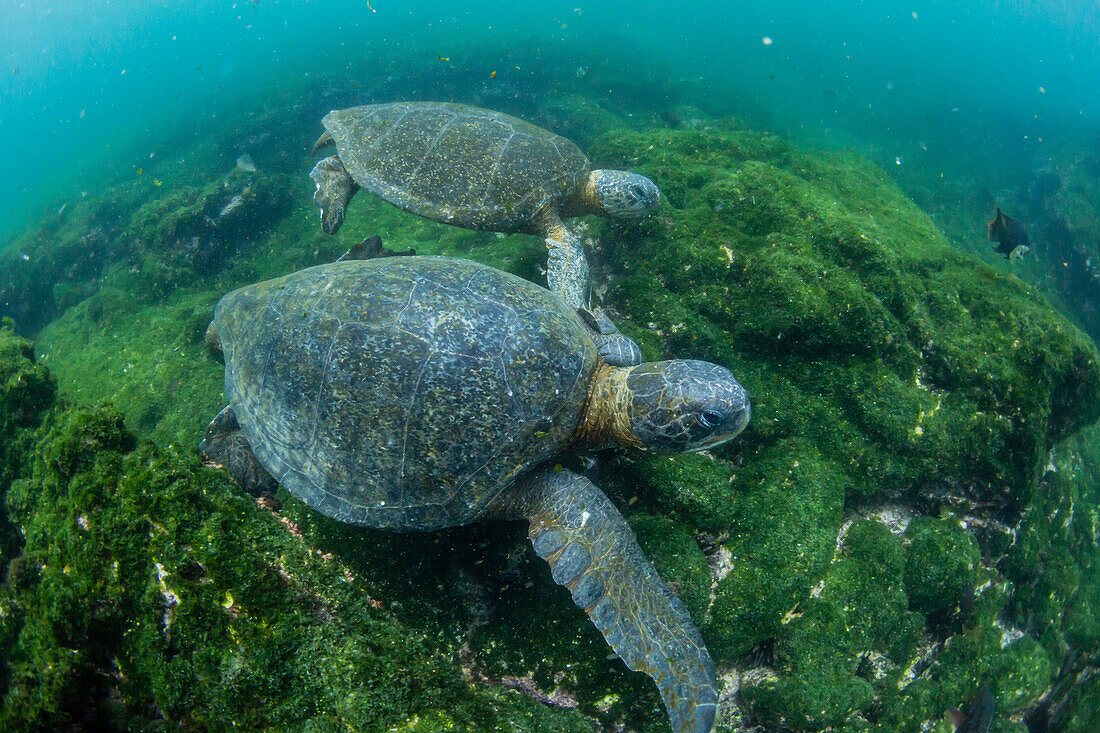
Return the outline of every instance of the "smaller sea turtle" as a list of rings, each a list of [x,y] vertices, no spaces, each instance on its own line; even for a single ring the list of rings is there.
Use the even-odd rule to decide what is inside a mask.
[[[550,564],[553,580],[566,588],[629,668],[646,672],[659,688],[675,733],[708,733],[714,726],[718,698],[715,668],[687,610],[644,557],[631,530],[612,502],[590,480],[555,463],[560,454],[618,445],[667,453],[705,450],[731,439],[745,427],[751,411],[747,394],[727,368],[701,361],[675,360],[615,368],[602,360],[576,313],[553,293],[521,278],[470,260],[410,256],[344,260],[235,290],[217,303],[213,331],[223,350],[228,405],[211,424],[202,447],[210,459],[229,468],[234,477],[255,491],[267,473],[316,510],[339,521],[397,531],[442,529],[491,518],[527,519],[533,549]]]
[[[314,146],[315,151],[334,143],[338,153],[319,161],[312,171],[323,231],[333,235],[342,224],[347,204],[360,187],[405,210],[438,222],[472,229],[542,235],[548,248],[547,285],[575,309],[588,309],[588,267],[582,245],[561,219],[590,213],[621,218],[639,217],[653,210],[661,200],[658,187],[646,176],[618,170],[592,170],[586,156],[569,140],[507,114],[459,104],[402,102],[353,107],[329,112],[323,119],[325,130]],[[593,317],[601,325],[591,333],[603,359],[621,366],[642,362],[640,349],[597,311]]]

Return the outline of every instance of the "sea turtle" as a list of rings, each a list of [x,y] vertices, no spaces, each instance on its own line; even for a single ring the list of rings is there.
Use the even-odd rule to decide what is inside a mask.
[[[501,113],[460,104],[400,102],[361,106],[331,111],[322,120],[325,130],[314,146],[314,152],[334,143],[338,154],[320,160],[312,170],[323,231],[333,235],[341,226],[347,204],[360,186],[400,208],[438,222],[473,229],[534,234],[544,237],[549,251],[547,277],[550,289],[560,294],[572,308],[588,309],[588,267],[581,243],[561,219],[589,213],[618,217],[638,217],[651,211],[660,203],[659,189],[648,177],[619,170],[591,170],[587,157],[569,140],[517,118]],[[604,359],[622,365],[641,362],[641,351],[596,311],[593,335]]]
[[[223,349],[228,406],[215,419],[202,446],[210,458],[246,482],[254,479],[257,464],[318,512],[344,522],[397,531],[440,529],[492,518],[527,518],[534,551],[551,564],[553,580],[566,587],[629,668],[646,672],[658,685],[676,733],[705,733],[713,728],[717,705],[716,670],[685,608],[645,559],[628,525],[608,498],[586,477],[562,468],[554,459],[565,452],[620,445],[660,452],[698,451],[721,444],[741,432],[750,417],[748,394],[726,368],[702,361],[676,360],[616,368],[601,360],[578,315],[555,294],[529,281],[473,261],[441,257],[409,256],[339,262],[316,266],[228,293],[216,306],[213,327]],[[224,438],[238,429],[238,441]]]

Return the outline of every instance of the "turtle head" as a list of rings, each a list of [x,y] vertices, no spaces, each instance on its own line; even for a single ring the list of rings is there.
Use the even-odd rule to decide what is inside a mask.
[[[728,369],[712,363],[693,360],[672,360],[646,363],[627,369],[624,381],[628,398],[625,405],[629,429],[643,448],[660,453],[679,453],[699,451],[714,447],[731,439],[740,433],[748,423],[751,411],[748,394]]]
[[[589,203],[597,212],[616,218],[635,218],[643,216],[654,210],[660,202],[660,191],[654,182],[648,178],[639,174],[616,170],[597,169],[590,172],[586,188],[586,197]]]

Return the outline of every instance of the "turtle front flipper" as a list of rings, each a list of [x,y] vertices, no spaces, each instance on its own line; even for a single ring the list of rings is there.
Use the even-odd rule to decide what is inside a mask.
[[[359,187],[347,172],[341,160],[336,156],[330,156],[319,161],[309,175],[316,185],[314,200],[320,210],[320,215],[323,232],[334,236],[342,224],[347,205]]]
[[[577,311],[582,321],[588,328],[600,356],[604,361],[613,366],[634,366],[643,363],[643,358],[640,348],[632,339],[618,331],[617,327],[606,316],[600,309],[590,310],[581,308]]]
[[[572,309],[587,308],[589,299],[589,267],[580,241],[562,221],[556,210],[547,207],[537,215],[534,224],[544,237],[548,252],[547,275],[548,288],[562,297]]]
[[[568,588],[576,605],[584,609],[610,646],[632,670],[646,672],[659,687],[674,733],[709,733],[713,728],[717,712],[718,693],[715,669],[708,652],[684,605],[670,590],[644,556],[629,526],[609,499],[586,478],[566,470],[543,469],[530,476],[517,491],[515,510],[525,511],[529,519],[529,537],[537,554],[549,562],[555,582]]]
[[[259,497],[263,492],[275,493],[279,484],[259,462],[241,431],[232,407],[227,405],[218,414],[207,427],[199,447],[208,460],[220,467],[226,468],[234,480],[249,493]]]
[[[548,252],[547,275],[548,288],[562,297],[570,307],[577,309],[602,358],[613,366],[633,366],[642,362],[641,349],[628,337],[618,332],[617,328],[599,311],[588,311],[589,294],[589,267],[580,241],[562,221],[556,211],[547,208],[537,219],[537,224],[543,231]]]

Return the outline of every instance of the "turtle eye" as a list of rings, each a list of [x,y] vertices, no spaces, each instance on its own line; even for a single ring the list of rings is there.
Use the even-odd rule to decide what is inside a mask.
[[[720,425],[723,419],[722,414],[716,411],[708,410],[701,413],[699,418],[700,422],[705,428],[711,429]]]
[[[639,184],[635,184],[630,188],[631,192],[636,199],[641,200],[645,199],[646,195],[645,189]]]

